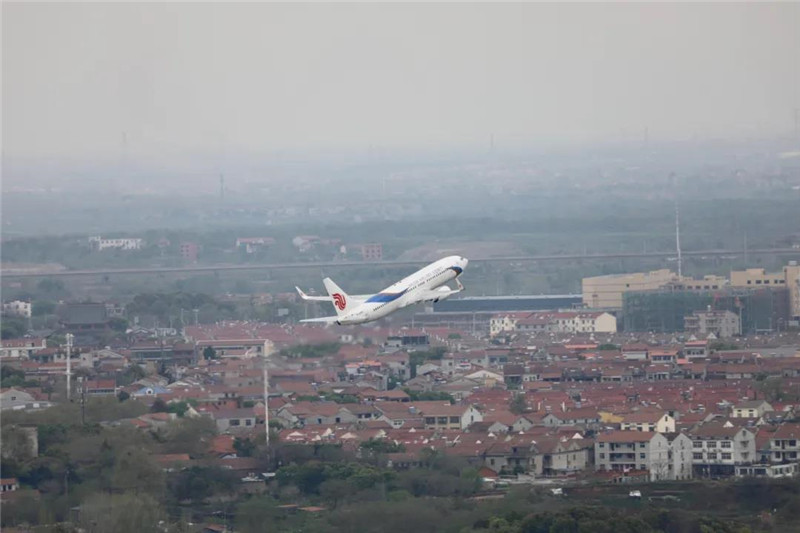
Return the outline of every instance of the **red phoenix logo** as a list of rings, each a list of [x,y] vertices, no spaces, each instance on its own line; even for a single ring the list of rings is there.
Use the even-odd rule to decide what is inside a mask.
[[[336,293],[332,295],[332,297],[335,305],[339,310],[343,310],[346,306],[346,299],[343,294],[337,293]]]

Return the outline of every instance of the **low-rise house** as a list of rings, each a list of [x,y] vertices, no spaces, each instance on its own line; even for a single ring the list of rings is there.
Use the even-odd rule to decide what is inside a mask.
[[[11,492],[19,490],[19,484],[18,479],[14,477],[15,478],[4,478],[0,479],[0,492],[4,493]]]
[[[42,338],[18,338],[14,339],[4,339],[0,340],[0,359],[5,360],[24,359],[28,359],[32,357],[39,351],[47,348],[46,339]]]
[[[635,343],[631,344],[627,344],[622,346],[621,352],[624,359],[630,361],[642,361],[647,360],[649,345],[642,343]]]
[[[581,425],[584,426],[594,426],[600,423],[601,416],[596,408],[581,408],[563,412],[551,412],[541,418],[544,425],[553,427]]]
[[[621,430],[667,433],[675,432],[675,419],[664,411],[645,408],[629,414],[624,415],[621,425]]]
[[[0,410],[22,409],[28,404],[35,402],[36,400],[33,395],[20,389],[11,387],[11,388],[0,389]]]
[[[483,420],[482,414],[472,406],[458,405],[443,404],[439,405],[431,405],[425,406],[422,410],[426,429],[454,429],[465,430],[472,424]]]
[[[221,433],[228,431],[238,431],[244,429],[253,429],[256,425],[256,418],[253,409],[226,409],[224,410],[212,411],[211,413],[216,423],[218,431]]]
[[[736,404],[733,409],[732,414],[732,418],[746,418],[753,419],[761,418],[768,412],[773,412],[774,410],[770,404],[764,400],[752,400]]]

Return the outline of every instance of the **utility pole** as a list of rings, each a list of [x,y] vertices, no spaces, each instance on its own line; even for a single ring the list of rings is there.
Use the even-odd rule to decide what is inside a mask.
[[[66,338],[67,354],[66,376],[67,380],[67,401],[71,401],[71,351],[74,335],[68,332],[65,337]]]
[[[265,341],[262,353],[263,361],[263,379],[264,391],[263,393],[264,397],[265,419],[265,440],[268,453],[269,451],[270,440],[269,437],[269,420],[268,391],[268,376],[267,359],[268,343]]]
[[[85,392],[86,390],[85,379],[82,375],[77,378],[80,385],[81,400],[80,398],[81,411],[82,425],[86,425],[85,418]]]

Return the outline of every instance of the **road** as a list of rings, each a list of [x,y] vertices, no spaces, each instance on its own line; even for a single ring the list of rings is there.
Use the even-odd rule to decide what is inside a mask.
[[[32,272],[2,271],[2,278],[66,277],[123,275],[132,274],[154,274],[233,271],[246,271],[313,268],[346,268],[370,266],[381,267],[411,266],[422,265],[429,261],[419,260],[420,261],[340,262],[289,263],[235,265],[216,265],[208,266],[202,265],[175,267],[143,267],[112,269],[69,270],[49,272]],[[676,256],[674,250],[665,252],[628,252],[597,254],[537,255],[527,256],[510,256],[486,258],[470,258],[470,264],[482,263],[556,261],[571,261],[580,260],[585,261],[636,258],[664,258]],[[744,254],[743,250],[702,250],[698,251],[682,251],[682,257],[716,257],[730,255],[734,256]],[[770,248],[766,249],[747,249],[747,256],[781,254],[792,254],[800,260],[800,249],[788,248]]]

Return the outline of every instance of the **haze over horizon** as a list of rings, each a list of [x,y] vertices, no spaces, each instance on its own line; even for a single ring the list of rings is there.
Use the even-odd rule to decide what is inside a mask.
[[[86,162],[182,159],[199,154],[210,158],[257,154],[360,151],[371,147],[411,150],[486,148],[491,135],[501,146],[518,147],[537,144],[630,141],[648,135],[653,141],[701,138],[752,139],[792,134],[794,111],[800,103],[800,4],[468,4],[3,4],[3,164],[51,159]]]

